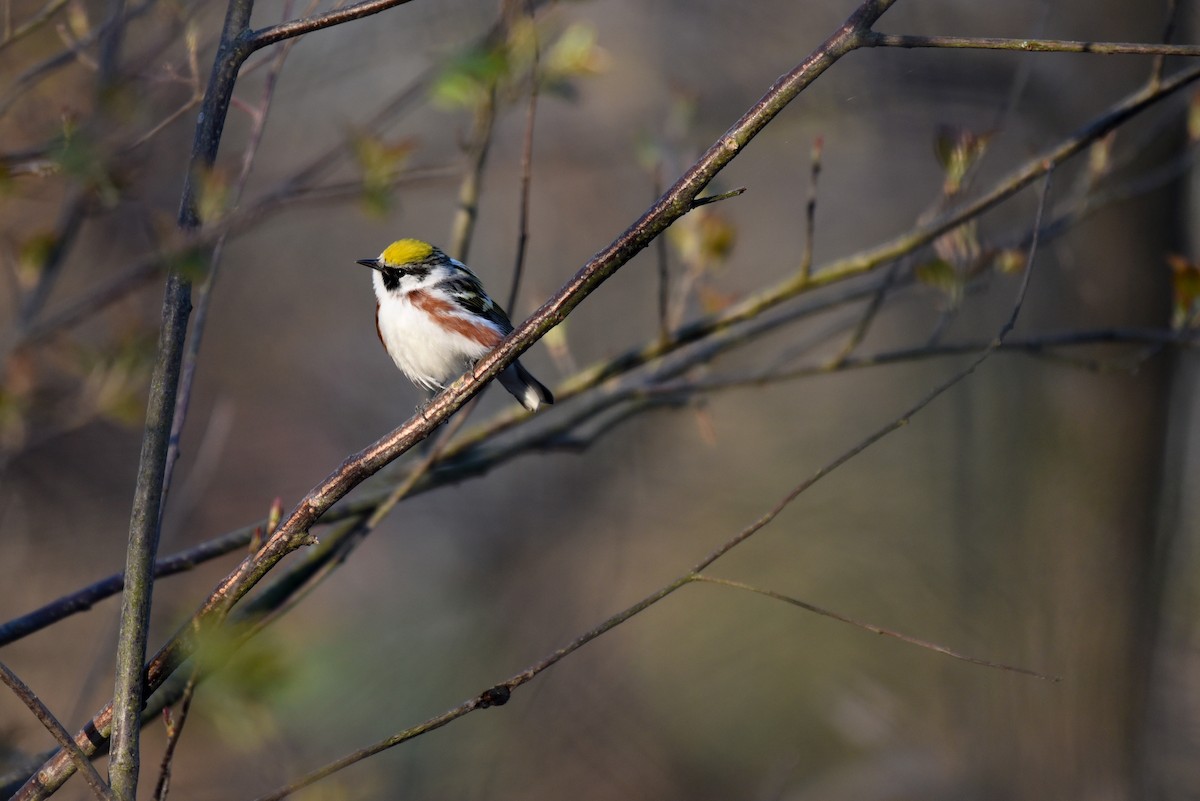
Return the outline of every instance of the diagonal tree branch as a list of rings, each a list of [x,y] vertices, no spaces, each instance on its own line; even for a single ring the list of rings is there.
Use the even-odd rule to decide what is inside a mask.
[[[923,359],[973,353],[985,346],[979,342],[959,342],[930,347],[903,348],[847,359],[842,363],[821,364],[746,376],[714,377],[696,381],[660,381],[639,391],[652,396],[718,391],[809,377],[837,371],[851,370]],[[1194,337],[1190,333],[1138,328],[1105,328],[1007,339],[1001,349],[1039,356],[1053,355],[1056,349],[1089,345],[1143,344],[1161,347],[1195,347]],[[7,645],[71,615],[90,609],[94,604],[121,591],[124,574],[116,573],[0,625],[0,646]],[[537,446],[538,438],[527,438],[482,460],[470,454],[480,443],[511,427],[513,420],[502,414],[500,418],[475,429],[466,439],[451,446],[439,463],[436,480],[423,482],[413,490],[418,493],[448,481],[459,481],[480,473],[524,449]],[[728,327],[706,338],[705,354],[724,350],[795,319],[801,319],[842,304],[877,295],[882,285],[859,287],[846,294],[798,308],[781,317],[758,319],[756,324],[738,329],[738,336],[731,336]],[[259,523],[238,529],[162,559],[156,567],[156,577],[175,575],[246,546]],[[372,511],[386,493],[368,495],[350,504],[340,504],[322,517],[321,523],[332,523]],[[563,437],[572,426],[620,401],[612,400],[588,408],[564,429]],[[1061,232],[1061,219],[1042,226],[1043,239]],[[694,354],[686,360],[690,364],[698,362],[703,356]],[[1071,363],[1100,368],[1095,362],[1082,363],[1073,359]]]
[[[861,36],[896,0],[865,0],[835,33],[791,71],[782,76],[649,210],[607,247],[595,256],[554,296],[473,369],[432,400],[428,407],[389,435],[346,460],[342,466],[311,490],[259,552],[248,558],[217,586],[189,623],[156,654],[146,669],[146,688],[155,690],[195,648],[195,634],[221,622],[230,608],[283,557],[310,541],[309,530],[324,512],[351,489],[430,434],[435,429],[607,279],[677,219],[689,211],[700,192],[782,109],[831,65],[861,44]],[[236,71],[249,51],[245,37],[223,37],[204,110],[196,141],[197,162],[216,151]],[[74,769],[68,757],[61,755],[52,760],[18,792],[16,799],[41,798],[58,787]],[[249,0],[235,0],[227,20],[227,32],[248,18]],[[111,703],[94,717],[88,728],[102,734],[115,718]],[[195,220],[190,208],[192,177],[186,186],[183,219]],[[84,751],[97,748],[88,730],[76,736]],[[136,738],[136,723],[124,708],[121,725]]]
[[[253,32],[247,32],[243,38],[246,47],[253,51],[284,40],[372,15],[406,3],[411,0],[365,0],[363,2],[317,15],[276,25]]]
[[[664,341],[649,342],[582,371],[554,390],[561,401],[572,398],[608,379],[629,372],[653,360],[719,334],[728,348],[758,330],[742,326],[766,311],[808,291],[807,283],[787,280],[724,312],[686,324]],[[114,574],[0,626],[0,647],[65,618],[121,590],[123,574]],[[1015,182],[1026,180],[1030,172],[1048,163],[1059,165],[1082,147],[1066,147],[1079,138],[1088,144],[1129,118],[1129,108],[1140,101],[1143,91],[1124,99],[1077,131],[1062,145],[1035,158],[997,182],[983,197],[1012,196]],[[1155,330],[1116,328],[1005,341],[1004,349],[1040,353],[1047,349],[1065,346],[1124,342],[1190,346],[1192,341],[1185,335]],[[826,264],[818,271],[852,275],[890,263],[878,254],[894,253],[897,259],[911,254],[932,238],[925,227],[893,241]],[[254,524],[162,560],[156,575],[173,575],[248,544]],[[959,343],[930,348],[906,349],[849,360],[837,369],[852,369],[919,358],[977,351],[976,343]],[[446,455],[452,460],[528,418],[517,411],[502,413],[447,449]],[[878,292],[878,288],[852,291],[846,297],[800,309],[784,318],[766,321],[771,328],[784,321]],[[1161,100],[1200,77],[1200,70],[1189,70],[1152,91],[1150,102]],[[333,523],[369,509],[375,501],[369,498],[325,514],[321,521]],[[732,378],[693,383],[690,389],[704,391],[751,384],[760,379]],[[980,212],[974,206],[954,213],[937,225],[938,232],[960,224]],[[785,380],[829,371],[829,366],[805,367],[770,376],[769,380]],[[1046,236],[1056,235],[1081,216],[1075,214],[1046,223],[1042,232]],[[686,387],[664,384],[651,392],[683,391]],[[1125,199],[1130,193],[1109,193],[1108,200]],[[896,246],[902,239],[908,247]],[[1178,175],[1172,169],[1166,177]],[[1090,211],[1099,204],[1087,204]],[[731,336],[735,329],[743,334]]]
[[[1035,233],[1030,245],[1025,272],[1011,313],[993,340],[971,363],[937,386],[904,412],[843,453],[788,492],[772,509],[728,540],[682,575],[586,632],[529,667],[497,685],[443,713],[330,763],[269,794],[260,797],[255,801],[280,801],[290,795],[358,762],[448,724],[476,710],[506,704],[513,691],[584,646],[666,598],[682,587],[693,583],[713,580],[702,574],[706,568],[769,525],[796,499],[819,481],[878,442],[906,425],[911,418],[968,377],[997,350],[1014,327],[1024,303],[1032,274],[1032,263],[1037,251],[1038,239]],[[1034,232],[1040,229],[1050,185],[1047,177],[1039,202]],[[929,643],[934,649],[962,659],[960,654]],[[1018,667],[1017,670],[1042,678],[1047,677]],[[994,667],[1013,668],[984,663]]]
[[[1193,68],[1166,79],[1157,87],[1146,86],[1123,99],[1052,148],[1032,159],[1000,180],[985,194],[955,210],[875,247],[832,262],[815,271],[810,279],[792,278],[745,299],[722,312],[685,324],[666,342],[655,340],[576,374],[565,385],[555,388],[556,398],[565,400],[588,388],[716,332],[738,325],[804,293],[868,272],[913,252],[966,221],[979,216],[1030,185],[1049,171],[1084,150],[1094,142],[1155,103],[1163,100],[1200,79],[1200,68]]]

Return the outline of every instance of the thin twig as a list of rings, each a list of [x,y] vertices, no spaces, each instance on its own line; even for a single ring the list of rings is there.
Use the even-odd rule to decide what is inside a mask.
[[[1178,0],[1167,0],[1166,20],[1162,36],[1163,43],[1170,43],[1177,22],[1179,9]],[[1165,68],[1166,54],[1159,54],[1154,59],[1152,66],[1150,84],[1156,87],[1161,84]]]
[[[747,187],[740,187],[735,189],[713,195],[694,198],[690,204],[690,208],[694,209],[742,195],[747,191]]]
[[[496,114],[496,89],[492,85],[475,111],[473,128],[469,148],[468,165],[461,182],[456,213],[452,225],[448,253],[454,258],[466,263],[478,213],[478,208],[482,184],[482,178],[491,144]]]
[[[818,182],[821,170],[823,147],[823,137],[817,137],[814,141],[810,156],[810,176],[808,197],[805,210],[805,234],[804,247],[799,270],[802,281],[806,282],[811,276],[814,254],[815,232],[815,216],[817,201]]]
[[[192,319],[192,326],[182,364],[177,398],[166,460],[162,491],[165,500],[170,491],[175,467],[178,461],[182,434],[187,421],[193,385],[213,292],[218,276],[230,230],[226,227],[217,238],[213,246],[204,280],[197,289],[197,303]],[[289,53],[298,40],[292,38],[279,46],[266,75],[259,104],[251,119],[251,125],[242,157],[240,170],[231,190],[231,206],[236,206],[242,197],[265,131],[266,123],[280,73]],[[284,14],[290,14],[292,3],[288,0],[284,5]]]
[[[1139,55],[1200,57],[1200,45],[1174,45],[1166,43],[1134,43],[1094,42],[1048,39],[1023,39],[972,37],[905,35],[888,34],[871,31],[864,38],[863,47],[933,48],[1003,50],[1026,52],[1082,53],[1104,55]]]
[[[347,7],[335,9],[325,13],[277,25],[251,32],[245,38],[245,44],[252,52],[283,40],[369,16],[409,2],[411,0],[365,0]]]
[[[156,783],[153,797],[154,801],[165,801],[169,792],[171,773],[171,766],[176,748],[189,715],[199,676],[199,664],[197,663],[193,668],[183,693],[178,716],[174,718],[168,732],[168,737],[161,762],[158,779]]]
[[[659,341],[665,343],[669,341],[671,329],[670,318],[670,292],[669,249],[666,237],[658,237],[655,243],[655,249],[657,272],[658,295],[657,312]],[[655,197],[661,196],[663,190],[662,181],[662,161],[660,160],[654,165],[653,180],[653,191]]]
[[[843,614],[777,592],[747,584],[702,574],[695,574],[690,581],[712,584],[754,593],[790,604],[810,612],[842,622],[875,634],[892,638],[966,662],[994,669],[1017,673],[1054,682],[1061,682],[1061,677],[1049,675],[1021,667],[970,656],[936,643],[918,638],[849,617]]]
[[[63,203],[51,244],[39,269],[37,283],[21,301],[17,318],[18,336],[23,336],[46,303],[54,285],[61,273],[61,268],[82,227],[90,201],[90,194],[87,190],[76,187],[71,190],[69,196]]]
[[[828,363],[829,369],[835,370],[842,366],[853,352],[865,339],[901,269],[902,260],[895,260],[887,269],[878,290],[874,293],[850,335]]]
[[[113,801],[112,792],[66,729],[45,705],[20,678],[5,665],[0,662],[0,679],[33,713],[59,744],[67,751],[77,768],[81,770],[85,780],[95,796],[105,801]]]
[[[527,12],[534,41],[533,41],[529,81],[529,99],[526,112],[526,122],[520,167],[521,175],[518,211],[518,237],[511,284],[505,308],[513,315],[515,309],[524,268],[529,229],[529,223],[534,132],[540,80],[539,69],[539,45],[533,20],[533,8],[529,7]]]
[[[853,358],[752,375],[663,382],[644,389],[645,394],[652,397],[756,387],[846,371],[976,353],[988,345],[975,340],[904,348]],[[1102,369],[1103,365],[1091,360],[1068,359],[1055,353],[1057,348],[1112,344],[1134,345],[1141,344],[1157,348],[1168,346],[1191,348],[1200,346],[1192,332],[1177,332],[1164,329],[1130,329],[1114,328],[1006,339],[997,350],[1053,358],[1092,370]]]
[[[0,646],[7,645],[70,616],[90,609],[97,603],[120,592],[123,587],[123,572],[118,572],[50,602],[35,610],[0,625]],[[251,537],[255,524],[231,532],[159,560],[155,567],[155,577],[160,578],[188,571],[205,562],[244,548]],[[325,517],[327,521],[343,515],[345,510],[339,508]]]
[[[188,78],[186,82],[191,90],[190,96],[184,103],[153,126],[145,133],[135,139],[124,148],[124,152],[129,152],[138,148],[155,137],[159,133],[180,117],[202,102],[204,93],[201,89],[197,37],[190,31],[184,34],[184,41],[187,52]]]

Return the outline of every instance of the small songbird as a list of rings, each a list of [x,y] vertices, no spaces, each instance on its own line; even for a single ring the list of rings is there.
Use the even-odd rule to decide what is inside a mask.
[[[429,243],[414,239],[401,239],[388,246],[377,258],[361,259],[357,263],[374,269],[373,284],[377,300],[376,329],[383,346],[401,371],[414,383],[425,389],[442,388],[499,343],[514,328],[504,310],[488,296],[474,272]],[[530,412],[554,401],[552,394],[516,360],[497,376],[500,383]]]

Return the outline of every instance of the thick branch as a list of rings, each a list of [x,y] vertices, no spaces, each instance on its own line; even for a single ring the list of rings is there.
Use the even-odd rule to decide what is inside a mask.
[[[111,757],[109,770],[114,796],[121,801],[135,801],[140,762],[139,744],[141,715],[146,690],[143,677],[166,464],[191,301],[191,281],[174,269],[167,277],[163,303],[163,322],[151,381],[144,436],[130,525],[113,697]],[[189,169],[185,179],[178,225],[186,231],[199,227],[195,189],[199,171],[210,167],[215,160],[238,71],[249,51],[236,44],[248,26],[254,0],[230,0],[217,54],[197,123]]]
[[[130,528],[117,650],[112,757],[109,771],[115,797],[124,801],[135,799],[139,764],[138,742],[143,701],[143,675],[160,520],[161,492],[190,303],[190,285],[180,276],[173,272],[168,281],[164,301],[163,324],[153,373]]]

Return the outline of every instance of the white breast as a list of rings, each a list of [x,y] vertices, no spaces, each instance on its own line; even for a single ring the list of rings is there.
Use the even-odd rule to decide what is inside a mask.
[[[379,333],[389,354],[397,366],[411,381],[427,389],[439,388],[462,373],[468,365],[487,352],[488,348],[455,332],[448,331],[437,324],[427,313],[413,305],[405,294],[394,292],[382,292],[377,294],[379,302],[378,319]]]

